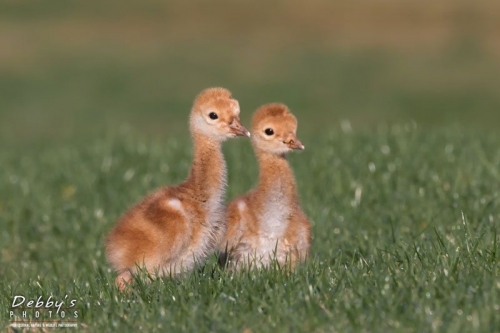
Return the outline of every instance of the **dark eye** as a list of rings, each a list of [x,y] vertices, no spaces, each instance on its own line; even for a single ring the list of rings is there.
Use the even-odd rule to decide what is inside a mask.
[[[270,136],[274,134],[274,133],[273,129],[269,128],[266,128],[268,129],[264,129],[266,130],[264,131],[266,135]]]
[[[218,116],[215,112],[211,112],[209,115],[209,117],[213,120],[219,119],[218,118]]]

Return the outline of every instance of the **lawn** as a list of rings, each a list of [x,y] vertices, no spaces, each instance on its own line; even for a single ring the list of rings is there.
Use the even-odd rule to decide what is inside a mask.
[[[500,137],[496,134],[470,132],[452,127],[437,130],[422,130],[413,122],[374,131],[351,131],[347,126],[335,128],[320,135],[303,137],[307,150],[290,157],[297,179],[303,208],[313,222],[312,259],[294,272],[274,268],[231,275],[217,267],[214,257],[190,275],[174,280],[158,280],[148,285],[140,279],[131,294],[121,295],[113,285],[113,274],[104,261],[103,239],[121,212],[130,204],[159,185],[179,182],[185,177],[190,161],[190,143],[186,140],[146,141],[125,132],[84,143],[42,148],[25,155],[15,150],[6,150],[0,157],[3,171],[0,179],[1,263],[0,302],[2,310],[9,308],[14,294],[31,298],[53,295],[54,299],[76,299],[79,312],[78,323],[83,331],[246,331],[398,331],[411,332],[434,331],[463,331],[494,332],[500,327],[500,266],[497,228],[500,217]],[[224,144],[229,172],[228,198],[233,197],[254,185],[257,172],[249,141],[242,139]],[[4,312],[2,327],[7,327],[8,318]]]
[[[0,305],[0,330],[8,330],[13,296],[65,300],[64,309],[71,316],[70,300],[76,300],[78,330],[90,332],[130,331],[293,332],[491,332],[500,331],[500,273],[498,229],[500,225],[500,59],[498,1],[328,1],[179,2],[154,0],[110,2],[91,0],[83,2],[56,0],[49,2],[8,1],[0,3]],[[298,135],[307,150],[291,155],[302,205],[313,224],[312,258],[293,273],[277,267],[231,275],[217,267],[215,255],[191,274],[178,279],[146,282],[140,276],[131,294],[120,294],[114,286],[114,275],[105,261],[103,239],[125,209],[158,186],[182,182],[191,164],[191,144],[187,130],[188,113],[195,94],[210,86],[226,86],[240,102],[242,121],[248,127],[252,113],[261,103],[285,102],[299,119]],[[228,200],[255,186],[258,171],[249,141],[241,138],[223,145],[229,171]]]

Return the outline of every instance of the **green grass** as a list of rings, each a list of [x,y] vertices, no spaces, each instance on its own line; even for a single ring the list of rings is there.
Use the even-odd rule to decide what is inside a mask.
[[[50,3],[9,1],[0,4],[0,92],[0,331],[8,327],[8,311],[13,295],[76,298],[81,331],[238,331],[311,331],[494,332],[500,327],[500,266],[498,258],[500,199],[500,69],[496,2],[430,1],[404,4],[396,1],[289,1],[240,3],[224,1],[169,2],[154,0],[115,3],[98,1],[72,2],[58,0]],[[113,285],[114,276],[104,259],[103,240],[115,221],[127,207],[158,186],[183,181],[191,161],[190,144],[186,130],[188,112],[194,96],[204,88],[216,85],[227,87],[241,103],[243,124],[249,124],[253,109],[266,102],[284,101],[299,118],[299,136],[308,150],[289,156],[296,173],[303,208],[313,222],[312,259],[292,274],[275,268],[230,275],[216,267],[214,256],[198,270],[178,280],[140,281],[131,295],[120,295]],[[258,174],[249,141],[241,139],[224,144],[229,171],[228,200],[252,188]]]
[[[197,331],[228,332],[250,330],[254,332],[322,331],[467,332],[494,332],[500,327],[500,270],[498,229],[500,217],[500,138],[498,134],[466,131],[454,126],[431,130],[418,128],[413,122],[371,131],[343,131],[338,127],[301,138],[308,150],[289,156],[297,177],[303,208],[313,222],[312,259],[292,273],[274,268],[231,275],[218,268],[213,257],[195,272],[176,280],[163,279],[147,284],[140,280],[130,295],[119,294],[113,283],[114,276],[104,259],[103,239],[123,210],[155,187],[181,181],[186,175],[190,160],[190,142],[184,139],[144,140],[133,132],[124,132],[79,143],[63,143],[22,150],[7,147],[0,155],[0,244],[0,301],[2,330],[8,326],[8,310],[13,295],[23,295],[29,298],[52,295],[57,299],[74,298],[80,311],[79,323],[81,331]],[[229,172],[228,198],[244,192],[255,183],[257,172],[249,141],[242,139],[224,144]]]

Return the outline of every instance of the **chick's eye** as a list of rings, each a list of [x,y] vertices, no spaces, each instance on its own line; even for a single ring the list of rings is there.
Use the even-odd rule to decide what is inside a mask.
[[[273,129],[269,128],[266,128],[268,129],[264,129],[266,130],[264,131],[266,135],[270,136],[274,134],[274,133]]]
[[[219,119],[218,118],[218,116],[215,112],[211,112],[209,115],[209,117],[213,120]]]

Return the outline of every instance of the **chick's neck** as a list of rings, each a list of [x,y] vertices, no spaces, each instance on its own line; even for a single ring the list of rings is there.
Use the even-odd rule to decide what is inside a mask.
[[[263,193],[277,187],[283,194],[294,202],[298,202],[297,195],[296,184],[294,174],[284,154],[280,155],[270,153],[263,151],[256,150],[259,167],[259,182],[257,187],[257,191]]]
[[[226,171],[226,167],[221,148],[221,142],[212,139],[202,135],[193,135],[194,150],[192,166],[186,183],[191,184],[197,200],[206,201],[210,199],[215,193],[221,196],[223,188],[225,184]]]

